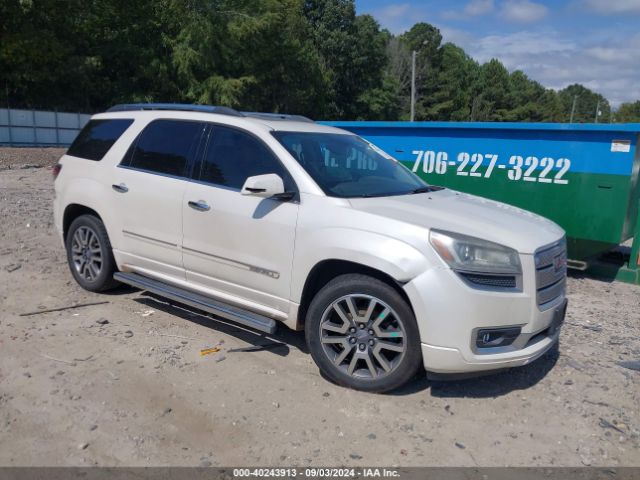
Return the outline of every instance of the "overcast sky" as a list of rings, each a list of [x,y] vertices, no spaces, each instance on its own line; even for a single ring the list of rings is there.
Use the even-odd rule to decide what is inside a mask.
[[[640,0],[386,0],[356,0],[358,13],[371,13],[382,26],[397,34],[404,32],[417,22],[426,22],[437,26],[442,32],[444,39],[460,46],[477,61],[484,62],[496,57],[510,70],[521,69],[530,77],[551,88],[560,89],[572,83],[580,83],[604,95],[616,107],[622,102],[640,100]]]

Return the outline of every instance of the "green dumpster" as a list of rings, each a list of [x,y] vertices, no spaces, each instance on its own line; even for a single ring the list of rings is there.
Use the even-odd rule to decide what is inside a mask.
[[[640,167],[640,151],[638,147],[640,124],[582,124],[423,122],[323,122],[356,133],[394,156],[408,167],[431,183],[493,199],[524,208],[554,220],[566,230],[570,257],[576,267],[591,268],[598,273],[608,270],[608,265],[601,269],[599,256],[635,236],[635,243],[630,251],[608,256],[607,261],[613,262],[612,276],[640,284],[638,269],[640,240],[640,185],[638,179]]]

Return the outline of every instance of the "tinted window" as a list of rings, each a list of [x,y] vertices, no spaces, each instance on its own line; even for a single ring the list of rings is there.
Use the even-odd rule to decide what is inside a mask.
[[[66,154],[73,156],[96,161],[101,160],[107,152],[125,131],[134,121],[130,119],[106,119],[104,120],[93,120],[89,121],[76,138],[68,150]]]
[[[251,176],[274,173],[279,175],[283,180],[286,191],[291,191],[295,189],[292,179],[271,151],[261,141],[250,135],[236,129],[214,126],[207,151],[201,169],[200,180],[215,184],[237,189],[241,189],[246,179]]]
[[[204,127],[202,123],[176,120],[158,120],[149,124],[140,135],[136,143],[132,147],[132,151],[122,163],[126,163],[132,168],[150,171],[156,173],[178,176],[184,176],[188,160],[195,150],[197,141]]]

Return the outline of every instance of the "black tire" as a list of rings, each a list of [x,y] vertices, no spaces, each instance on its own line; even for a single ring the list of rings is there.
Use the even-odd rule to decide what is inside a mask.
[[[380,393],[398,388],[415,376],[422,364],[418,327],[412,310],[402,296],[391,286],[375,278],[360,274],[347,274],[335,278],[322,288],[311,301],[306,315],[305,334],[308,347],[313,358],[323,374],[334,383],[357,390]],[[350,325],[346,332],[335,332],[335,327],[345,330],[345,325]],[[349,305],[349,300],[356,314],[355,321]],[[395,343],[394,350],[386,350]],[[403,347],[402,353],[394,351]],[[347,315],[345,320],[339,311]]]
[[[86,214],[78,217],[71,223],[65,241],[68,264],[74,279],[83,289],[94,292],[103,292],[117,287],[119,283],[113,279],[113,273],[117,270],[106,228],[101,220],[93,215]],[[91,245],[80,245],[81,255],[78,254],[78,245],[85,234],[90,240]]]

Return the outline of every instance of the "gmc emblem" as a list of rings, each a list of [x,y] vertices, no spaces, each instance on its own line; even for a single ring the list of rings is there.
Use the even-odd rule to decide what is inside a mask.
[[[563,269],[566,265],[566,259],[561,255],[554,258],[554,264],[553,262],[555,272],[557,272]]]

